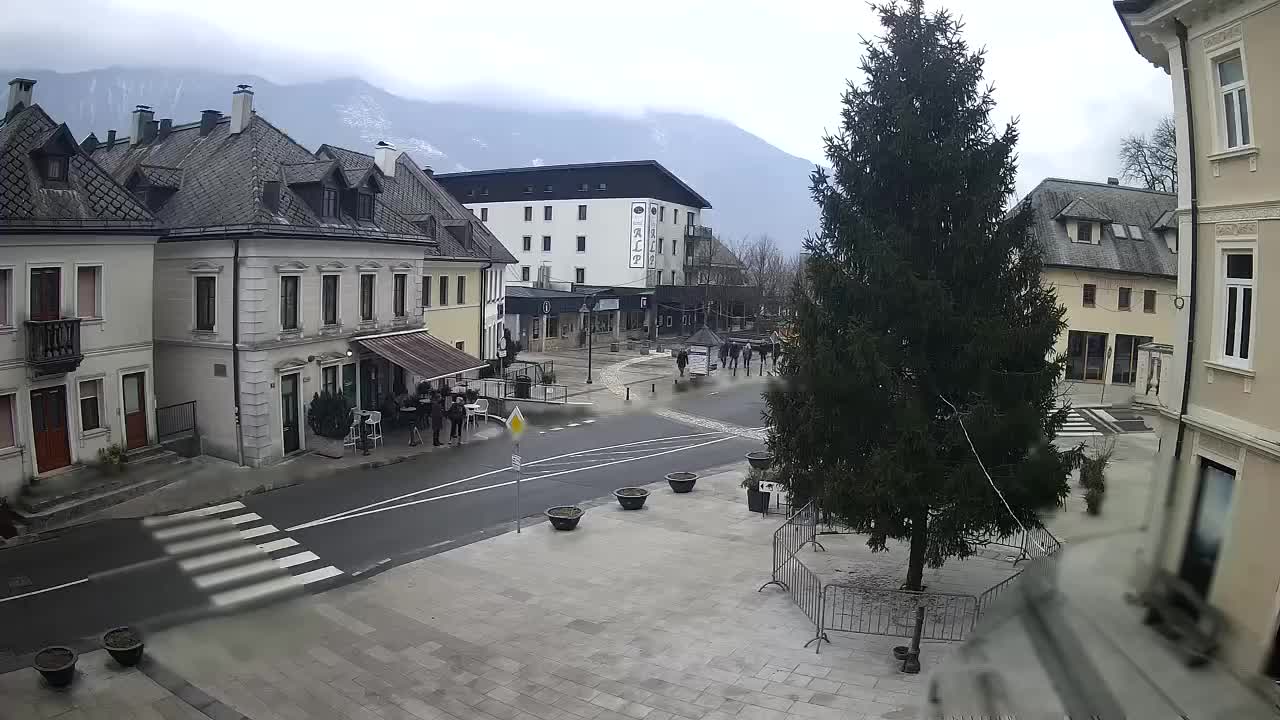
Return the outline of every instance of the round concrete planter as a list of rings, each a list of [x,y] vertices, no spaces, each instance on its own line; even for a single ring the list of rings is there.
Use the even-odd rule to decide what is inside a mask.
[[[642,488],[630,487],[624,487],[614,491],[615,496],[623,510],[638,510],[642,508],[649,495],[649,491]]]
[[[764,451],[755,451],[745,455],[752,468],[760,470],[766,470],[770,468],[773,462],[774,456],[772,452]]]
[[[558,506],[549,508],[545,512],[545,513],[553,527],[557,530],[566,531],[571,531],[575,529],[584,513],[582,509],[576,506]]]
[[[699,476],[695,473],[691,472],[680,471],[667,474],[665,478],[668,482],[672,490],[676,493],[688,493],[692,491]]]
[[[145,646],[139,633],[132,628],[126,626],[112,629],[104,634],[102,640],[102,645],[119,664],[126,667],[135,666],[142,658]]]
[[[61,688],[70,685],[75,676],[75,666],[78,658],[77,654],[73,649],[63,646],[52,646],[44,648],[37,653],[33,661],[33,665],[41,674],[50,687]]]

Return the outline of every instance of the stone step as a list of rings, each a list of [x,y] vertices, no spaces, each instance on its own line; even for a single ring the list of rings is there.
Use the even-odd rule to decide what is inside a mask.
[[[34,498],[27,496],[21,497],[14,510],[26,532],[34,532],[69,523],[79,518],[159,489],[181,478],[187,470],[190,459],[180,459],[175,462],[154,461],[143,465],[147,469],[137,468],[114,478],[129,478],[129,482],[113,482],[109,484],[91,486],[66,496],[55,496],[37,499],[38,503],[27,503]]]

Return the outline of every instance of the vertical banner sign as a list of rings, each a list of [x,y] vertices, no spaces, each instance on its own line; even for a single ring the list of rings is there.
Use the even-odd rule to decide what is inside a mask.
[[[652,269],[656,268],[657,244],[658,207],[655,203],[649,205],[649,215],[647,223],[648,253],[648,268]]]
[[[647,209],[647,203],[641,202],[632,202],[632,208],[629,247],[629,268],[645,268],[645,257],[647,241],[646,225]]]

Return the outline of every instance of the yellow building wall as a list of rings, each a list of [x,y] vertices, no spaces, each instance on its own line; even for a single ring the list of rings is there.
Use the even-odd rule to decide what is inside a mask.
[[[459,342],[464,342],[463,351],[478,357],[481,350],[480,337],[484,307],[480,284],[482,271],[479,266],[470,266],[459,263],[426,264],[423,275],[431,278],[430,305],[424,308],[426,324],[430,334],[454,346]],[[447,304],[440,304],[441,279],[448,277]],[[457,288],[459,277],[465,278],[464,284],[465,292],[462,304],[458,302]]]

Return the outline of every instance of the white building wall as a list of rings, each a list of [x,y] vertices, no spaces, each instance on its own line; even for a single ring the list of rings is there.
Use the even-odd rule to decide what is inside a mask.
[[[518,260],[506,268],[506,281],[511,284],[528,284],[521,281],[521,267],[530,267],[530,281],[537,281],[539,265],[550,265],[552,282],[575,283],[575,268],[584,268],[586,284],[619,287],[644,287],[649,285],[647,269],[630,269],[628,258],[632,203],[643,201],[659,208],[659,215],[650,217],[655,221],[656,237],[662,239],[663,253],[656,255],[656,269],[663,271],[661,284],[671,284],[671,271],[676,271],[676,285],[683,282],[684,229],[688,212],[694,214],[694,224],[700,224],[699,209],[650,198],[614,198],[542,200],[534,193],[526,200],[491,203],[466,204],[489,228]],[[542,251],[543,236],[552,237],[551,252]],[[577,252],[577,236],[586,236],[585,252]],[[586,220],[578,220],[578,205],[587,205]],[[544,221],[544,209],[552,207],[552,221]],[[531,220],[524,221],[525,206],[532,207]],[[531,238],[530,250],[522,249],[525,235]]]

